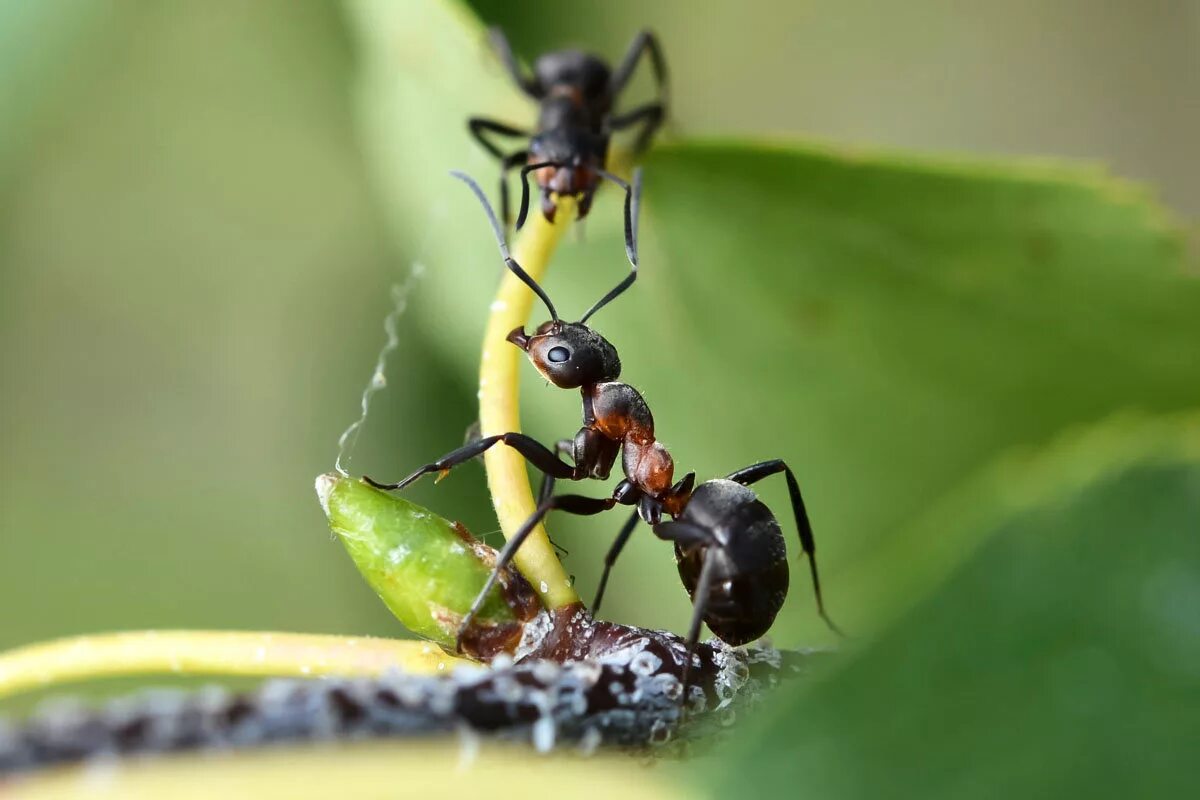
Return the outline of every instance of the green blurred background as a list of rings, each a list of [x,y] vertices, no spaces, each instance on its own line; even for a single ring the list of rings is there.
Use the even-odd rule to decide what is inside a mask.
[[[78,632],[149,627],[261,628],[401,635],[330,536],[312,491],[313,477],[332,466],[338,434],[353,420],[380,343],[390,284],[404,277],[421,244],[392,246],[356,129],[354,40],[341,4],[270,1],[85,2],[0,3],[0,616],[0,647]],[[1108,162],[1117,173],[1150,183],[1172,207],[1192,218],[1200,211],[1200,5],[1188,0],[1099,5],[1085,0],[955,3],[933,0],[884,5],[864,2],[744,3],[507,3],[477,2],[483,19],[505,24],[524,56],[573,41],[616,59],[643,24],[659,31],[673,71],[674,134],[765,133],[937,152],[1071,156]],[[430,326],[452,326],[477,339],[485,308],[464,306],[454,319],[419,312],[426,297],[418,286],[401,326],[402,342],[352,463],[353,470],[391,477],[458,444],[474,413],[474,371],[431,344]],[[689,611],[667,550],[647,536],[639,538],[615,579],[605,613],[616,619],[681,629]],[[671,442],[679,459],[706,476],[777,454],[804,464],[804,452],[774,453],[776,419],[760,419],[757,440]],[[412,497],[484,534],[496,529],[480,468],[469,466],[438,486],[417,486]],[[618,519],[554,525],[586,597]],[[661,422],[703,410],[683,369],[627,376],[646,391]],[[777,641],[790,646],[822,635],[806,598],[786,608]],[[835,533],[820,530],[820,496],[811,496],[834,603],[841,548]],[[562,416],[528,426],[545,439],[572,430],[573,401],[558,397]],[[491,181],[492,169],[459,127],[462,166]],[[622,328],[623,353],[650,330],[669,346],[671,331]],[[913,454],[880,453],[881,468],[903,469]],[[460,56],[496,71],[481,44]],[[430,235],[456,235],[431,212]]]

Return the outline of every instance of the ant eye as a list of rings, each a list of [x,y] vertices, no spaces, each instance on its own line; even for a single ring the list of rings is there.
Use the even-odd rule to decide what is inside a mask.
[[[570,358],[570,354],[567,348],[560,346],[555,346],[548,351],[547,358],[551,363],[561,363],[566,361]]]

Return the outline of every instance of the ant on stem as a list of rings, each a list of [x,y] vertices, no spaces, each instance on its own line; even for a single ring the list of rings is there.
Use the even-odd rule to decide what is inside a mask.
[[[594,515],[622,505],[635,507],[607,554],[592,613],[597,613],[611,570],[640,518],[651,526],[655,536],[674,544],[679,574],[693,602],[684,679],[686,685],[702,621],[721,639],[734,647],[764,636],[786,599],[789,576],[784,536],[773,512],[747,487],[767,477],[784,473],[802,549],[807,556],[818,613],[832,630],[841,633],[825,612],[815,554],[815,539],[795,474],[783,459],[760,462],[696,486],[692,471],[675,483],[673,459],[656,437],[652,413],[639,391],[620,381],[621,363],[615,346],[585,323],[593,314],[631,285],[637,269],[593,306],[579,322],[564,322],[544,290],[511,258],[498,219],[479,186],[465,174],[453,173],[476,194],[488,217],[505,265],[541,299],[552,317],[529,335],[519,326],[506,339],[523,350],[536,369],[557,388],[581,390],[584,423],[573,439],[559,442],[555,450],[571,455],[572,464],[524,433],[512,432],[485,436],[423,466],[397,483],[385,484],[363,477],[372,486],[387,490],[404,488],[426,474],[447,472],[501,442],[515,449],[545,476],[536,511],[512,535],[498,555],[494,569],[460,625],[460,639],[501,574],[529,534],[548,513],[556,510],[578,515]],[[607,479],[619,453],[624,475],[609,497],[598,498],[572,494],[553,495],[554,480]],[[640,174],[635,172],[631,200],[635,228],[640,197]]]
[[[631,185],[605,170],[612,133],[641,124],[633,149],[641,153],[666,116],[667,70],[658,41],[650,31],[640,31],[615,70],[598,57],[574,49],[546,53],[535,61],[530,75],[523,73],[504,34],[496,27],[489,31],[490,42],[517,87],[540,106],[536,130],[530,131],[482,117],[469,117],[468,126],[472,136],[501,163],[500,190],[501,217],[506,225],[511,223],[507,173],[520,165],[522,196],[515,230],[523,228],[529,205],[528,173],[533,172],[541,193],[541,211],[547,220],[553,222],[557,209],[555,194],[577,197],[579,219],[586,217],[601,178],[620,186],[626,193],[626,210],[632,193]],[[650,58],[659,98],[622,114],[613,114],[614,102],[629,82],[644,52]],[[507,154],[489,135],[528,139],[527,146]],[[626,248],[634,261],[633,226],[628,212],[625,218]]]

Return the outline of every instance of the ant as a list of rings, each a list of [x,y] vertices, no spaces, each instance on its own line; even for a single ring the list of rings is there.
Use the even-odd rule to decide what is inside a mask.
[[[784,460],[763,461],[696,486],[694,472],[673,483],[674,461],[656,437],[652,414],[644,398],[631,386],[618,380],[622,366],[615,346],[585,323],[600,308],[629,287],[636,270],[575,323],[563,322],[545,291],[511,257],[499,222],[480,186],[463,173],[451,173],[469,186],[484,208],[506,266],[540,298],[552,317],[530,334],[518,326],[505,338],[524,351],[535,368],[557,388],[581,390],[584,423],[573,439],[558,442],[555,453],[524,433],[510,432],[483,437],[421,467],[397,483],[382,484],[364,476],[369,484],[385,490],[401,489],[429,473],[444,473],[502,442],[518,451],[545,476],[537,508],[499,552],[493,571],[462,621],[457,645],[498,578],[529,534],[551,510],[591,516],[621,505],[636,507],[607,553],[592,612],[597,614],[611,570],[640,518],[651,526],[656,537],[673,543],[680,576],[694,603],[687,641],[689,658],[683,672],[685,686],[703,621],[721,639],[734,647],[765,635],[786,598],[789,576],[784,538],[777,519],[748,486],[780,472],[784,473],[802,549],[807,557],[818,613],[832,630],[841,633],[825,612],[816,560],[814,536],[796,477]],[[607,479],[619,453],[625,475],[608,498],[553,493],[554,480]],[[640,173],[635,172],[632,202],[635,223],[640,197]],[[573,463],[563,462],[557,453],[569,453]]]
[[[553,222],[557,209],[554,195],[577,197],[579,220],[587,215],[600,180],[607,179],[626,191],[625,233],[627,252],[635,251],[629,205],[632,193],[631,185],[605,170],[611,133],[641,124],[634,151],[643,151],[665,118],[667,70],[657,39],[649,30],[638,33],[615,71],[598,57],[576,50],[555,51],[538,57],[529,76],[522,71],[504,34],[496,27],[489,31],[490,42],[517,87],[540,105],[538,123],[533,132],[485,118],[472,117],[467,121],[471,135],[501,163],[500,190],[501,215],[506,225],[510,223],[507,171],[521,165],[522,197],[515,230],[523,228],[529,205],[528,173],[533,172],[541,192],[541,210],[547,221]],[[613,114],[613,103],[629,82],[643,52],[649,55],[660,98],[621,114]],[[487,134],[530,140],[525,148],[506,154]]]

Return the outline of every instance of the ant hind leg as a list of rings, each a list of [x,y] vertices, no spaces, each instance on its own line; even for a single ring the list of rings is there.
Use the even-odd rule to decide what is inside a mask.
[[[797,479],[787,463],[779,458],[757,463],[736,471],[728,475],[727,479],[748,486],[772,475],[783,472],[786,478],[793,512],[802,548],[808,560],[818,613],[829,628],[840,636],[845,636],[840,628],[834,623],[825,610],[815,552],[815,539]]]
[[[635,528],[640,516],[639,511],[635,510],[625,522],[605,557],[603,570],[591,609],[591,613],[594,618],[598,613],[612,569],[616,561]]]

